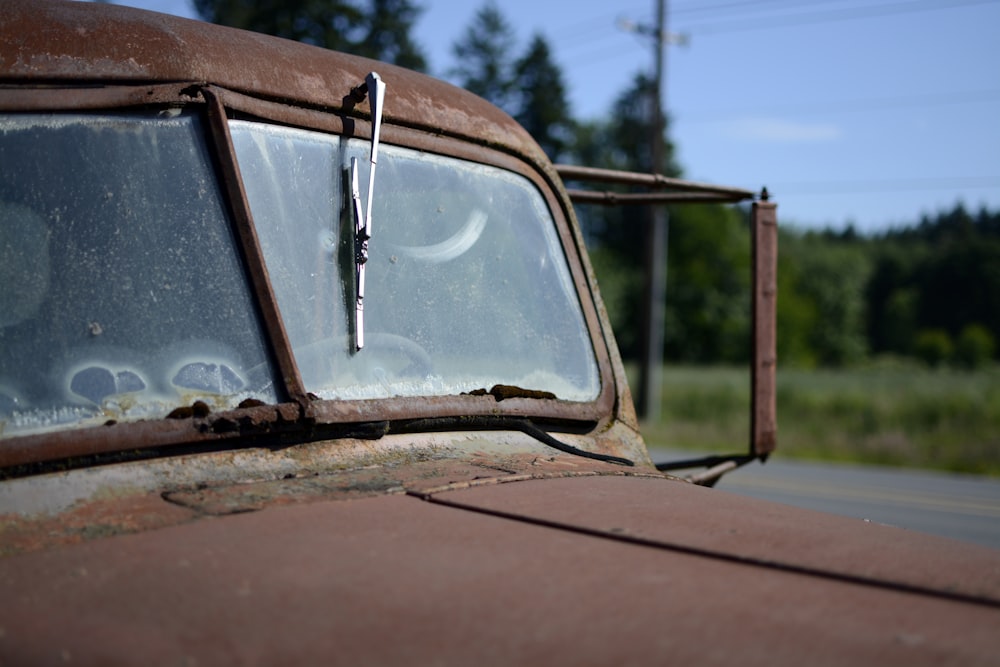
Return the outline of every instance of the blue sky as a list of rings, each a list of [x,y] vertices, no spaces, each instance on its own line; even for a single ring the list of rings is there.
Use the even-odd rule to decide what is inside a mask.
[[[756,189],[766,185],[778,202],[782,223],[805,227],[856,225],[861,230],[876,231],[918,220],[920,215],[950,208],[960,201],[971,209],[1000,207],[1000,0],[670,0],[667,30],[688,36],[688,45],[667,48],[665,101],[673,122],[671,131],[686,178]],[[620,18],[645,25],[652,22],[655,0],[576,0],[569,2],[534,0],[497,0],[497,4],[515,30],[521,51],[535,32],[544,34],[563,73],[574,110],[580,118],[602,117],[638,71],[652,71],[653,50],[650,40],[622,28]],[[468,26],[482,2],[462,0],[417,0],[425,9],[414,35],[429,57],[432,73],[443,77],[452,65],[451,47]],[[123,4],[193,17],[187,0],[119,0]]]

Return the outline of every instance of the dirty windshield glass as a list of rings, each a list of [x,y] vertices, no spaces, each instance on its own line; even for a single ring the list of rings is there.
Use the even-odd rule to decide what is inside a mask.
[[[363,202],[367,193],[370,143],[248,122],[233,122],[232,131],[245,184],[277,299],[307,390],[327,399],[345,399],[454,394],[505,384],[548,392],[563,400],[592,401],[599,393],[598,371],[580,307],[551,216],[540,193],[527,179],[494,167],[382,144],[379,156],[364,293],[364,348],[356,350],[354,333],[357,292],[350,162],[358,158]]]
[[[196,116],[169,111],[159,115],[0,115],[0,436],[94,423],[161,416],[199,399],[213,408],[234,407],[247,396],[273,403],[277,398],[262,338],[204,142],[204,131]]]

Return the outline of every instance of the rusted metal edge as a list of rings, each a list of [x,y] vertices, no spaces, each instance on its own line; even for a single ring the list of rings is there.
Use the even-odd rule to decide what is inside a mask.
[[[592,294],[584,264],[584,251],[572,229],[572,207],[568,208],[561,196],[562,184],[527,156],[472,141],[463,135],[452,136],[439,131],[432,133],[423,128],[389,121],[382,128],[382,142],[490,165],[515,173],[531,180],[543,195],[554,215],[557,232],[567,257],[567,264],[580,294]],[[368,139],[371,131],[370,124],[362,121],[366,116],[363,108],[354,116],[294,106],[278,101],[263,99],[211,85],[211,93],[219,98],[227,110],[250,116],[263,122],[277,122],[316,131],[338,134],[344,137]],[[593,405],[605,415],[613,411],[616,405],[615,376],[595,303],[592,298],[581,300],[582,311],[592,341],[603,341],[606,345],[593,347],[601,378],[600,392]],[[353,402],[337,402],[342,408],[331,407],[328,400],[311,402],[309,415],[321,421],[337,421],[345,413],[354,414]],[[512,412],[519,406],[508,401],[498,413],[535,416],[534,406]],[[577,412],[571,419],[589,420],[595,411],[589,408],[583,413]],[[581,403],[571,403],[573,411],[581,409]]]
[[[532,160],[532,156],[510,151],[500,145],[488,145],[464,135],[440,130],[431,131],[413,123],[399,123],[391,119],[382,126],[382,142],[471,161],[489,164],[528,178],[538,187],[553,213],[557,232],[567,257],[567,264],[579,293],[591,295],[591,299],[581,299],[582,311],[592,342],[600,341],[605,344],[593,346],[601,378],[601,389],[595,402],[609,414],[616,408],[616,377],[585,267],[584,248],[573,229],[572,207],[562,195],[565,191],[559,179],[554,177],[552,171]],[[371,135],[370,123],[364,121],[368,116],[363,104],[359,110],[345,102],[345,108],[335,112],[293,106],[283,102],[259,98],[211,85],[212,94],[217,95],[226,109],[241,115],[248,115],[262,122],[276,122],[311,130],[336,134],[349,138],[369,139]]]
[[[456,417],[469,417],[522,418],[547,422],[587,425],[587,430],[594,428],[605,415],[601,407],[592,403],[578,403],[569,401],[547,399],[511,398],[498,402],[491,396],[458,395],[348,401],[328,400],[315,401],[310,412],[317,422],[337,424],[378,420],[393,422],[408,420]]]
[[[83,86],[78,82],[38,84],[38,88],[0,87],[0,109],[14,111],[95,110],[148,106],[177,106],[196,104],[209,107],[210,128],[221,168],[238,174],[238,164],[232,154],[227,123],[221,123],[222,111],[249,115],[263,122],[274,122],[361,139],[370,137],[370,123],[357,121],[365,117],[364,109],[356,110],[357,116],[347,115],[347,108],[337,111],[312,109],[260,98],[212,85],[191,81],[155,85],[122,83],[103,86]],[[567,254],[571,274],[581,293],[591,293],[584,269],[582,251],[571,228],[571,209],[565,209],[562,184],[527,156],[472,141],[463,135],[452,136],[391,122],[383,127],[383,138],[386,142],[494,165],[529,178],[539,187],[556,216],[556,227]],[[226,192],[232,216],[261,308],[272,313],[262,318],[276,357],[280,341],[288,338],[278,329],[284,325],[275,317],[279,309],[272,299],[266,269],[260,258],[259,245],[241,181],[226,179],[229,183],[239,183],[238,191]],[[581,304],[592,341],[602,340],[605,344],[594,348],[602,380],[600,394],[594,402],[609,413],[616,405],[615,384],[610,356],[593,299],[583,299]],[[294,361],[277,356],[278,368],[284,378],[293,378],[288,394],[307,409],[317,403],[303,400],[306,395],[300,379],[294,382]]]
[[[253,436],[259,439],[305,430],[308,425],[302,419],[300,406],[293,403],[242,408],[196,417],[128,422],[109,421],[102,425],[75,429],[31,434],[6,438],[0,441],[0,470],[35,464],[42,464],[88,457],[97,457],[122,453],[125,458],[139,458],[150,455],[146,451],[164,448],[180,448],[193,445],[203,445],[242,437]]]
[[[228,178],[227,202],[260,308],[271,312],[261,317],[289,395],[296,402],[265,407],[279,417],[268,418],[239,409],[184,421],[171,419],[110,423],[106,425],[4,438],[0,450],[0,468],[156,449],[214,446],[226,447],[225,440],[250,435],[268,438],[281,431],[287,439],[305,438],[317,424],[333,432],[353,424],[423,417],[502,415],[560,423],[588,424],[597,430],[605,427],[617,401],[608,349],[594,349],[602,377],[600,395],[592,402],[520,399],[506,399],[501,406],[493,400],[467,396],[392,398],[367,401],[318,400],[305,394],[269,284],[241,179]],[[368,133],[367,123],[357,123],[350,117],[263,100],[206,84],[188,81],[163,84],[127,84],[96,86],[50,82],[34,88],[0,86],[0,109],[18,111],[112,110],[116,108],[197,105],[207,109],[208,128],[218,169],[239,173],[228,132],[228,109],[235,109],[264,120],[363,137]],[[557,228],[568,255],[582,262],[563,204],[561,183],[525,156],[418,129],[390,124],[384,128],[386,139],[425,150],[488,163],[523,175],[538,184],[557,216]],[[583,299],[583,312],[593,340],[604,340],[594,301]],[[590,293],[584,271],[571,259],[570,268],[581,293]]]
[[[746,200],[744,196],[734,194],[691,192],[649,193],[620,193],[609,191],[599,191],[570,189],[566,191],[573,203],[589,203],[612,206],[621,205],[667,203],[736,203]]]
[[[291,344],[280,313],[263,256],[231,137],[225,109],[219,97],[210,86],[202,90],[207,103],[210,134],[217,163],[222,172],[221,179],[225,187],[231,217],[254,291],[255,301],[259,309],[269,341],[271,354],[276,362],[289,397],[306,409],[309,403],[302,378],[291,350]]]
[[[753,275],[752,310],[753,314],[751,386],[751,431],[750,454],[765,458],[777,447],[776,388],[776,375],[777,355],[776,351],[777,263],[777,224],[776,203],[761,201],[753,204],[751,212]]]
[[[344,401],[314,401],[308,415],[303,415],[300,404],[289,403],[242,408],[200,416],[129,422],[108,422],[102,425],[5,438],[0,443],[0,470],[91,457],[121,456],[125,458],[172,455],[191,447],[232,447],[230,440],[245,439],[239,446],[288,446],[312,440],[345,438],[378,439],[395,430],[391,423],[419,419],[461,417],[517,417],[553,425],[558,430],[593,432],[604,415],[597,405],[556,400],[506,399],[501,406],[491,397],[461,395]],[[402,423],[400,433],[408,430]]]
[[[733,187],[703,183],[668,177],[660,174],[596,168],[564,164],[555,164],[555,169],[564,181],[586,181],[643,186],[660,190],[673,190],[681,192],[714,194],[735,197],[737,201],[753,199],[755,195],[754,191]]]
[[[197,82],[186,82],[159,84],[133,85],[84,86],[78,83],[62,85],[53,84],[32,86],[7,84],[0,80],[0,109],[13,112],[47,111],[55,109],[66,110],[91,110],[134,107],[139,106],[184,105],[203,102],[201,95],[203,85]]]

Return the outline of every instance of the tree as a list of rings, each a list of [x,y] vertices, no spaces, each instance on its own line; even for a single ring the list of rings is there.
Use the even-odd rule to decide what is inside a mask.
[[[954,345],[948,333],[939,329],[931,329],[929,330],[922,330],[916,335],[914,349],[916,356],[932,367],[940,366],[953,356]]]
[[[923,328],[940,328],[956,338],[965,326],[975,323],[985,326],[995,338],[1000,334],[1000,240],[972,237],[940,246],[922,265],[918,276],[921,293],[919,323]]]
[[[572,142],[574,127],[561,71],[552,60],[549,45],[542,35],[536,34],[524,56],[514,64],[514,78],[517,97],[515,119],[526,128],[552,160],[556,161],[565,153]]]
[[[669,176],[679,176],[681,172],[674,162],[674,149],[665,132],[663,140],[663,160],[658,169],[652,163],[651,138],[652,130],[652,82],[644,75],[639,74],[633,79],[632,84],[616,98],[608,120],[578,123],[576,127],[576,140],[572,149],[571,161],[589,166],[630,171],[648,172],[654,170]],[[621,256],[624,263],[641,269],[642,255],[641,231],[648,218],[648,206],[623,206],[619,207],[589,207],[582,212],[581,223],[584,227],[584,234],[593,243],[592,247],[608,247]],[[661,119],[662,127],[667,128],[666,119]],[[599,184],[600,189],[609,189],[603,184]]]
[[[749,229],[739,211],[733,208],[715,204],[697,204],[671,208],[669,231],[665,319],[665,358],[687,362],[744,362],[750,358],[751,267]]]
[[[867,354],[865,294],[871,272],[870,252],[862,242],[835,240],[820,234],[811,233],[797,236],[787,235],[783,237],[781,251],[785,261],[781,268],[795,266],[793,289],[798,299],[805,301],[812,312],[812,321],[801,322],[808,328],[803,331],[781,331],[780,336],[802,336],[815,362],[825,366],[842,366],[862,361]],[[784,296],[783,292],[778,298],[779,320]]]
[[[512,96],[514,81],[512,56],[516,41],[514,31],[493,1],[489,0],[477,12],[471,24],[460,39],[453,46],[453,54],[458,64],[449,73],[460,86],[486,99],[509,112],[513,111]]]
[[[512,27],[492,0],[481,7],[460,39],[452,47],[457,64],[449,73],[460,86],[492,102],[512,115],[536,140],[551,159],[556,160],[563,156],[573,141],[574,126],[561,69],[553,62],[549,45],[541,33],[534,36],[523,56],[515,59],[516,37]]]
[[[665,355],[666,359],[703,362],[747,360],[749,353],[750,293],[750,236],[742,214],[728,206],[702,204],[670,207],[667,252]],[[610,208],[581,206],[577,209],[592,256],[601,258],[594,266],[604,293],[606,284],[614,287],[607,298],[615,332],[624,355],[634,358],[638,350],[638,327],[642,305],[644,230],[650,216],[649,207],[629,206]],[[616,100],[609,121],[579,123],[573,155],[577,162],[594,166],[679,176],[671,143],[665,135],[662,163],[654,165],[650,139],[653,125],[652,81],[640,74]]]
[[[996,349],[996,344],[993,336],[983,325],[971,324],[963,328],[956,341],[954,353],[955,362],[968,369],[977,369],[982,367],[992,360]]]
[[[409,0],[372,0],[372,7],[367,18],[367,32],[355,53],[368,57],[393,63],[422,73],[427,71],[427,61],[421,50],[410,37],[414,24],[424,9],[416,6]]]
[[[372,0],[368,9],[351,0],[192,0],[195,9],[202,19],[211,22],[273,35],[329,49],[358,54],[424,71],[426,59],[410,37],[411,29],[421,10],[410,0]]]

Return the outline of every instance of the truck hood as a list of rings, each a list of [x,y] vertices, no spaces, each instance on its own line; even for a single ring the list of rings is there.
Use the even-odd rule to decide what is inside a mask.
[[[629,664],[692,660],[702,663],[781,664],[991,663],[1000,647],[1000,552],[868,523],[752,500],[667,479],[602,474],[484,475],[456,469],[425,482],[377,489],[378,495],[330,494],[304,502],[274,504],[275,484],[254,507],[223,502],[225,492],[170,498],[171,511],[191,513],[174,525],[0,559],[0,663],[165,664]]]

